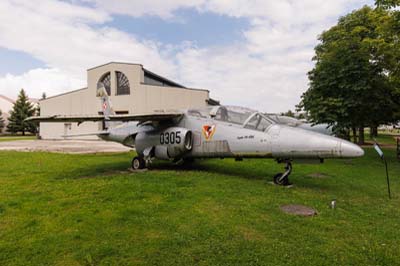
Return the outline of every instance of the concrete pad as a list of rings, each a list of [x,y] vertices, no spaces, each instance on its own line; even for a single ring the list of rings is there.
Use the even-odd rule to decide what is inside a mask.
[[[19,141],[0,142],[0,151],[4,150],[21,151],[25,151],[29,152],[36,151],[40,151],[62,153],[80,154],[91,153],[100,153],[105,152],[109,153],[126,152],[133,150],[118,143],[113,142],[109,142],[98,140],[17,140]]]

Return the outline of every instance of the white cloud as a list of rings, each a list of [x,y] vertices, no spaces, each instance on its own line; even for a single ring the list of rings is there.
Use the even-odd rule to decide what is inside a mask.
[[[317,35],[334,23],[340,15],[364,4],[371,4],[372,0],[305,0],[301,1],[283,0],[279,1],[269,0],[145,0],[130,1],[86,0],[67,2],[44,0],[37,1],[3,0],[0,4],[0,47],[26,52],[45,63],[47,67],[30,71],[19,76],[9,74],[0,78],[0,94],[14,96],[21,87],[26,88],[31,95],[37,97],[45,90],[49,95],[84,86],[86,82],[86,69],[110,61],[122,61],[143,63],[149,69],[172,78],[184,84],[211,90],[211,96],[216,98],[227,104],[241,104],[267,111],[282,111],[295,108],[301,94],[308,87],[306,74],[312,67],[313,46],[317,43]],[[250,26],[243,34],[244,42],[225,46],[197,47],[185,42],[180,45],[173,45],[166,43],[156,43],[104,25],[115,14],[123,14],[137,17],[149,15],[169,19],[174,18],[174,12],[182,8],[194,8],[201,12],[210,12],[232,17],[243,17],[249,20]],[[82,2],[89,2],[89,6],[78,6]]]
[[[202,0],[167,0],[169,1],[161,0],[148,0],[144,1],[120,0],[118,2],[106,0],[83,0],[83,1],[94,4],[98,8],[114,14],[130,15],[135,17],[148,16],[156,16],[166,19],[174,17],[173,12],[181,8],[195,8],[201,6],[206,1]]]
[[[0,79],[0,95],[5,95],[15,100],[21,88],[29,92],[29,96],[33,98],[40,98],[44,91],[48,95],[54,95],[63,92],[85,87],[87,85],[80,78],[73,78],[67,73],[55,68],[49,69],[42,69],[40,68],[31,70],[21,75],[17,75],[7,74]]]
[[[251,27],[243,34],[246,41],[238,45],[227,47],[192,48],[183,51],[177,55],[178,63],[179,77],[187,83],[195,86],[202,85],[210,89],[215,97],[227,104],[241,104],[254,107],[261,110],[271,112],[292,109],[299,103],[301,94],[306,90],[308,81],[306,73],[314,66],[311,60],[314,53],[313,48],[317,43],[317,36],[336,22],[338,16],[345,14],[350,5],[361,6],[361,0],[349,1],[340,0],[336,1],[317,0],[295,1],[208,1],[206,8],[215,12],[231,16],[248,17],[251,21]]]
[[[87,68],[112,60],[133,61],[145,61],[165,67],[166,65],[161,58],[156,44],[148,41],[139,41],[133,36],[113,28],[101,27],[90,27],[91,23],[105,22],[96,12],[103,15],[103,11],[75,6],[68,4],[69,12],[56,12],[52,14],[53,10],[66,8],[64,2],[56,2],[59,6],[55,8],[55,1],[40,1],[36,8],[31,4],[27,5],[30,1],[16,3],[7,1],[0,1],[0,46],[11,49],[23,51],[30,54],[44,62],[49,66],[59,68],[84,75]],[[16,20],[16,15],[25,19]]]
[[[0,78],[0,92],[10,96],[16,94],[20,87],[24,87],[32,97],[38,95],[37,89],[41,93],[45,88],[48,95],[55,94],[66,89],[74,89],[76,84],[84,85],[86,81],[86,69],[109,61],[144,62],[162,73],[170,74],[173,70],[161,56],[157,44],[146,40],[138,40],[131,35],[113,28],[92,26],[92,24],[100,24],[110,19],[110,16],[103,11],[91,8],[82,7],[66,3],[47,0],[42,0],[37,3],[32,1],[0,1],[0,47],[26,52],[45,63],[47,68],[32,70],[20,76],[8,75]],[[15,19],[17,16],[24,19]]]
[[[306,77],[303,70],[311,67],[311,62],[305,63],[296,58],[300,55],[294,54],[290,55],[282,60],[279,56],[268,58],[251,57],[243,49],[243,47],[234,47],[228,50],[221,52],[210,50],[189,49],[182,52],[178,55],[178,68],[180,71],[179,75],[186,83],[195,86],[201,84],[212,91],[212,95],[226,104],[241,104],[247,106],[252,106],[265,111],[276,111],[292,108],[298,103],[299,94],[306,83]]]
[[[107,0],[81,0],[84,2],[90,3],[100,9],[112,14],[119,14],[128,15],[136,17],[146,16],[157,16],[166,19],[174,18],[174,12],[179,9],[192,8],[205,12],[211,12],[234,17],[243,17],[254,18],[259,17],[264,18],[268,18],[277,23],[283,24],[288,23],[296,23],[304,21],[319,21],[328,17],[326,16],[336,15],[343,11],[350,6],[366,4],[366,0],[304,0],[300,1],[286,0],[275,1],[271,0],[167,0],[119,0],[118,2]]]
[[[12,6],[17,8],[13,12],[21,14],[19,15],[24,15],[26,11],[34,13],[38,15],[44,16],[57,21],[61,21],[71,23],[81,22],[84,23],[103,23],[112,19],[106,12],[85,7],[71,4],[66,2],[47,0],[32,1],[16,0],[12,1],[4,1],[4,5]]]

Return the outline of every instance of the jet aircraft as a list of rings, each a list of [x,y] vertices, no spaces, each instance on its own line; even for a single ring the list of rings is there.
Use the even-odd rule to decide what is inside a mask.
[[[279,163],[285,163],[285,171],[274,176],[274,183],[281,185],[288,185],[293,162],[307,160],[322,162],[326,159],[335,158],[350,158],[363,156],[364,152],[360,147],[345,140],[303,129],[279,124],[268,116],[263,113],[244,108],[219,106],[214,106],[176,111],[155,112],[146,114],[118,115],[114,112],[104,86],[99,83],[97,93],[101,99],[103,115],[83,116],[66,116],[60,115],[31,117],[26,120],[38,122],[69,122],[102,121],[105,130],[91,134],[82,134],[73,136],[96,135],[103,140],[117,142],[136,149],[137,156],[133,158],[131,165],[134,170],[143,169],[155,159],[168,160],[176,162],[188,162],[198,158],[234,158],[239,161],[245,158],[269,158],[274,159]]]

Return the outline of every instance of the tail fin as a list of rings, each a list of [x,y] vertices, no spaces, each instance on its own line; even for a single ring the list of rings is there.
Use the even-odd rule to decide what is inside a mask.
[[[102,109],[105,119],[105,120],[109,120],[109,116],[115,114],[110,101],[105,87],[103,83],[101,82],[100,81],[97,85],[97,96],[100,97],[101,97],[101,101]]]
[[[101,97],[101,107],[104,115],[103,130],[105,130],[111,127],[115,123],[108,121],[110,115],[114,115],[115,113],[112,107],[111,102],[109,98],[108,94],[104,85],[101,81],[97,85],[97,96],[100,97]]]

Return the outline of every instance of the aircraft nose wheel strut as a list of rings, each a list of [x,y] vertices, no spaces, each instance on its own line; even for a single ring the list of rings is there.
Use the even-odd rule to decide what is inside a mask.
[[[146,166],[146,160],[145,162],[144,158],[140,157],[134,157],[132,161],[132,165],[131,165],[133,170],[137,170],[144,169]]]
[[[290,161],[287,161],[286,163],[285,170],[287,170],[283,173],[279,173],[274,176],[274,183],[278,185],[287,186],[292,184],[289,182],[289,178],[288,178],[292,170],[292,166]]]

